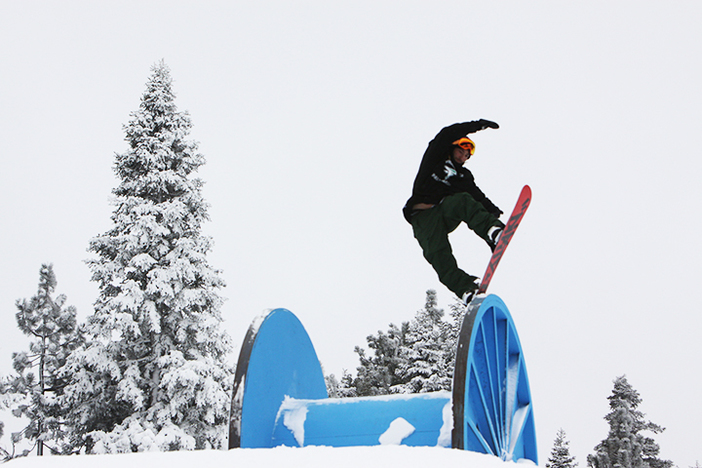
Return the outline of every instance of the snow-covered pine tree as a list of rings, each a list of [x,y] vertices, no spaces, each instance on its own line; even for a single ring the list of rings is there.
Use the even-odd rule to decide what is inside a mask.
[[[565,431],[561,428],[557,433],[551,453],[547,463],[546,464],[546,468],[575,468],[578,464],[570,453],[569,442],[566,437]]]
[[[226,436],[232,368],[224,361],[231,348],[229,336],[221,329],[221,298],[217,292],[225,285],[219,273],[208,264],[206,256],[211,248],[211,239],[201,234],[201,225],[208,219],[206,203],[201,194],[202,181],[192,175],[206,161],[197,151],[197,142],[186,140],[192,126],[188,113],[177,111],[169,68],[162,61],[154,66],[139,107],[125,128],[129,151],[116,155],[114,169],[120,183],[114,190],[113,228],[92,240],[89,248],[98,258],[87,261],[100,290],[94,312],[87,320],[88,344],[73,354],[64,371],[75,379],[67,390],[67,403],[73,407],[73,427],[77,441],[84,440],[88,452],[126,452],[130,451],[196,449],[223,446]]]
[[[11,405],[15,416],[25,418],[30,422],[20,433],[14,436],[13,443],[23,438],[35,442],[37,449],[37,455],[43,455],[45,444],[53,453],[59,453],[65,434],[63,425],[66,414],[66,408],[57,403],[66,383],[59,375],[59,370],[65,363],[69,354],[81,344],[81,335],[77,327],[75,307],[66,305],[66,295],[53,296],[57,283],[52,264],[43,264],[40,269],[40,276],[37,294],[30,299],[16,300],[17,311],[16,318],[19,329],[32,339],[28,351],[17,352],[13,353],[13,366],[17,374],[9,379],[8,392],[15,394],[15,401]]]
[[[423,393],[451,389],[455,353],[451,355],[450,344],[456,341],[451,336],[451,326],[442,320],[444,313],[443,309],[437,308],[437,295],[435,290],[428,290],[426,294],[426,300],[424,308],[419,310],[407,328],[404,341],[401,346],[399,352],[402,364],[398,368],[396,373],[401,383],[396,385],[391,389],[393,393]]]
[[[396,371],[402,364],[399,354],[399,348],[403,344],[408,324],[404,322],[400,328],[391,323],[387,332],[378,331],[377,335],[370,335],[365,338],[369,348],[373,350],[373,356],[367,356],[364,349],[356,346],[354,351],[359,355],[360,365],[357,369],[357,375],[353,382],[353,388],[345,394],[351,396],[372,396],[389,394],[392,387],[400,383]]]
[[[339,381],[334,374],[325,375],[325,380],[328,394],[330,398],[340,398],[357,397],[356,389],[353,385],[353,377],[345,368],[342,373],[342,377]]]
[[[659,446],[652,438],[643,436],[640,432],[647,431],[657,434],[665,429],[644,419],[644,414],[637,409],[642,400],[638,392],[630,385],[625,376],[620,376],[614,380],[613,394],[608,397],[611,411],[605,417],[610,427],[608,437],[595,447],[595,454],[589,455],[587,460],[590,467],[595,468],[669,468],[673,466],[672,461],[658,459]]]
[[[11,458],[11,454],[5,449],[2,447],[0,447],[0,461],[3,462],[7,461]],[[4,434],[4,424],[1,420],[0,423],[0,438],[2,438]]]
[[[441,325],[444,329],[444,334],[445,338],[443,345],[444,360],[448,366],[447,373],[452,379],[455,366],[455,362],[458,340],[465,315],[467,310],[467,306],[457,299],[455,302],[449,305],[450,311],[449,313],[450,319],[446,321],[442,321]]]
[[[373,352],[373,356],[367,356],[365,350],[357,346],[355,350],[360,360],[356,378],[351,379],[350,375],[345,375],[338,387],[340,396],[366,396],[393,393],[413,393],[434,391],[451,388],[457,340],[465,308],[462,304],[451,305],[451,321],[442,320],[444,312],[437,308],[436,290],[428,290],[426,297],[425,307],[416,313],[415,318],[409,322],[405,322],[399,327],[391,323],[386,334],[380,330],[377,335],[371,335],[366,338],[368,346]]]

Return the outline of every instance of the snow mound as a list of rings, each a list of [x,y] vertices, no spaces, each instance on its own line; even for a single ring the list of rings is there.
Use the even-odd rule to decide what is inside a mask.
[[[172,468],[189,468],[198,466],[219,467],[247,467],[262,466],[272,468],[278,467],[293,468],[309,468],[333,466],[337,468],[359,468],[417,467],[438,466],[445,468],[511,468],[515,466],[512,462],[504,462],[496,457],[472,452],[436,447],[413,447],[390,445],[386,446],[333,448],[329,447],[307,447],[301,448],[279,447],[268,449],[237,449],[226,451],[187,451],[159,453],[155,452],[113,455],[93,455],[38,457],[34,456],[13,460],[11,464],[13,468],[93,468],[96,464],[103,468],[149,468],[161,466]]]

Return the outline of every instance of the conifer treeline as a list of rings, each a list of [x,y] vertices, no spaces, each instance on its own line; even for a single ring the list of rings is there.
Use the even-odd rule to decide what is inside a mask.
[[[465,307],[458,303],[451,305],[451,313],[448,321],[443,320],[444,310],[437,308],[437,291],[429,290],[426,294],[425,308],[419,310],[411,321],[402,323],[399,327],[391,323],[387,332],[378,331],[377,335],[370,335],[366,338],[368,346],[372,351],[372,355],[367,355],[366,350],[357,346],[354,350],[359,357],[360,363],[355,378],[345,371],[339,382],[333,375],[326,377],[331,395],[337,395],[341,397],[382,395],[394,393],[422,393],[451,389],[457,340]]]

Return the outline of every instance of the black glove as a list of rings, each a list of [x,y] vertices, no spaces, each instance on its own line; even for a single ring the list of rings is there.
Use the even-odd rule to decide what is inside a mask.
[[[499,125],[495,122],[483,119],[480,119],[478,122],[479,125],[481,125],[480,131],[481,130],[488,128],[498,129]]]

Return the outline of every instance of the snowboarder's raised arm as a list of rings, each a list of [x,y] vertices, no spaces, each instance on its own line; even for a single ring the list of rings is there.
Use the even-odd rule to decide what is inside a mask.
[[[454,142],[464,136],[488,128],[499,128],[498,123],[483,119],[479,120],[453,124],[442,129],[429,144],[422,161],[422,166],[428,165],[433,167],[438,162],[444,158]]]
[[[464,136],[488,128],[499,128],[498,123],[483,119],[479,120],[453,124],[442,129],[429,144],[421,160],[420,167],[414,182],[414,191],[424,183],[434,169],[448,157],[454,142]]]
[[[498,129],[499,125],[495,122],[483,119],[480,120],[454,124],[446,127],[441,130],[430,143],[430,146],[435,143],[443,146],[447,144],[450,145],[458,139],[469,134],[488,128]]]

